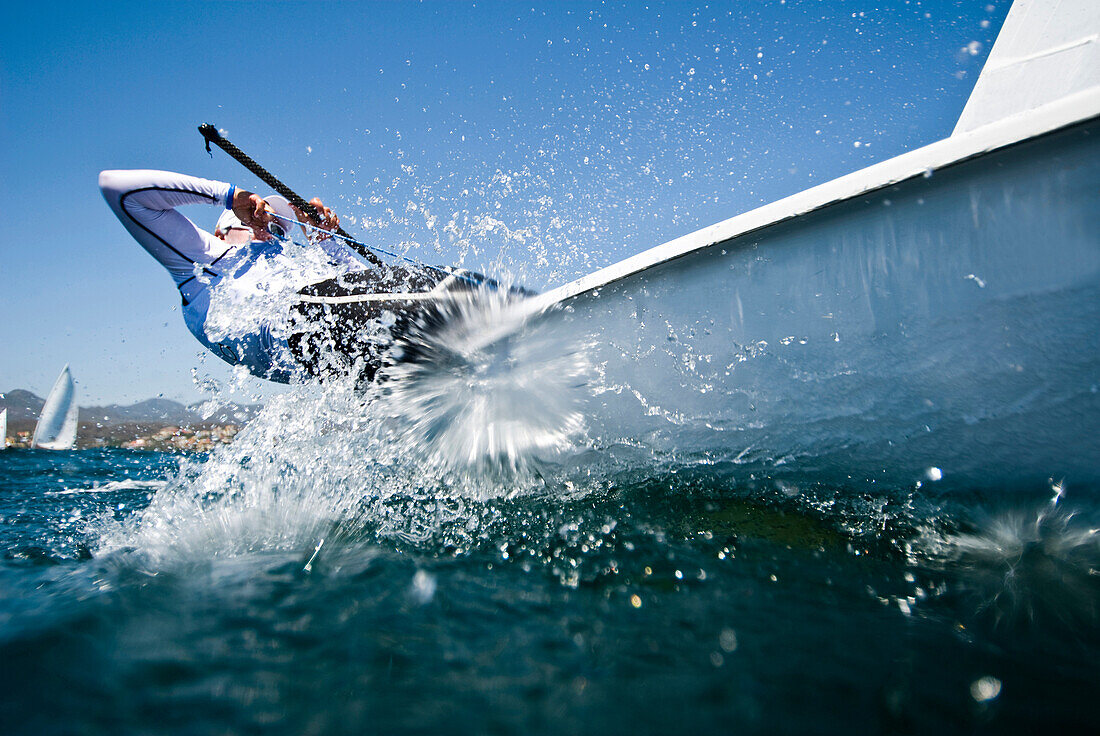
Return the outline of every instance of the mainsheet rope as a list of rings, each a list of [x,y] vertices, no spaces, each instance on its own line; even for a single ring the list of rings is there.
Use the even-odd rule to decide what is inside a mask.
[[[473,285],[481,283],[458,272],[462,269],[448,269],[441,267],[429,265],[413,258],[389,251],[375,246],[374,250],[385,255],[408,262],[421,268],[451,275],[456,278],[464,280]],[[339,232],[330,231],[306,222],[278,214],[269,210],[269,214],[278,219],[293,225],[299,225],[310,230],[323,234],[327,237],[344,238]],[[281,240],[288,240],[295,242],[288,232],[282,237],[272,231],[272,235]]]

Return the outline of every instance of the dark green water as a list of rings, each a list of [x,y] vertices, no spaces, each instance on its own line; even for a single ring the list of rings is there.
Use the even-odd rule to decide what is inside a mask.
[[[287,530],[306,528],[301,506],[269,509],[242,527],[229,517],[238,508],[202,494],[203,465],[190,466],[177,478],[178,457],[122,451],[47,452],[10,451],[0,454],[0,731],[10,734],[487,733],[950,733],[1094,730],[1100,721],[1096,692],[1100,648],[1097,516],[1084,489],[1069,488],[1056,505],[1049,487],[931,493],[912,489],[874,496],[834,489],[739,483],[720,468],[604,483],[602,490],[569,496],[549,491],[511,500],[477,502],[398,493],[332,517],[320,551]],[[202,502],[175,503],[153,513],[156,494],[191,494]]]

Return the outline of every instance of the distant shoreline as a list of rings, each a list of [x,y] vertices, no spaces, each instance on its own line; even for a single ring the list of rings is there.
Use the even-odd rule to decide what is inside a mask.
[[[116,448],[161,451],[207,452],[216,445],[229,444],[242,427],[234,423],[203,422],[184,426],[173,425],[162,422],[138,422],[103,425],[92,422],[81,422],[78,428],[75,449]],[[35,422],[23,421],[9,424],[7,443],[8,448],[29,448]]]
[[[115,405],[84,407],[79,408],[76,449],[107,447],[156,450],[205,452],[220,444],[229,444],[244,425],[262,409],[260,405],[223,404],[208,412],[203,404],[184,405],[167,399],[151,399],[126,406]],[[8,448],[29,447],[34,430],[45,402],[42,398],[25,389],[13,389],[0,394],[0,408],[8,410]]]

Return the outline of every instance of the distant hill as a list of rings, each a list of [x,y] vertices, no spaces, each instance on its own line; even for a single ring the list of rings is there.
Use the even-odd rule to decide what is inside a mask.
[[[0,394],[0,409],[8,409],[9,426],[18,422],[29,421],[33,424],[37,419],[44,404],[44,400],[31,392],[19,388],[11,391]]]
[[[104,406],[80,407],[80,417],[82,421],[92,421],[104,424],[111,424],[141,422],[163,422],[176,425],[185,424],[195,420],[199,417],[187,407],[177,402],[164,399],[150,399],[126,406],[115,404]]]
[[[116,405],[84,407],[79,408],[79,420],[82,425],[87,424],[100,427],[135,424],[165,426],[171,425],[184,427],[215,424],[244,424],[256,415],[262,407],[258,405],[224,404],[206,418],[201,412],[203,402],[187,406],[171,400],[155,398],[128,405]],[[15,389],[0,394],[0,409],[8,408],[9,433],[32,430],[45,402],[43,398],[23,389]]]

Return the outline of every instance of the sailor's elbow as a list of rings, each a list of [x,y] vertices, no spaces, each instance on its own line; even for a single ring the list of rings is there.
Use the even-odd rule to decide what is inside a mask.
[[[98,179],[98,186],[105,197],[112,193],[116,193],[120,191],[122,187],[122,182],[125,172],[121,170],[105,170],[100,172]]]

